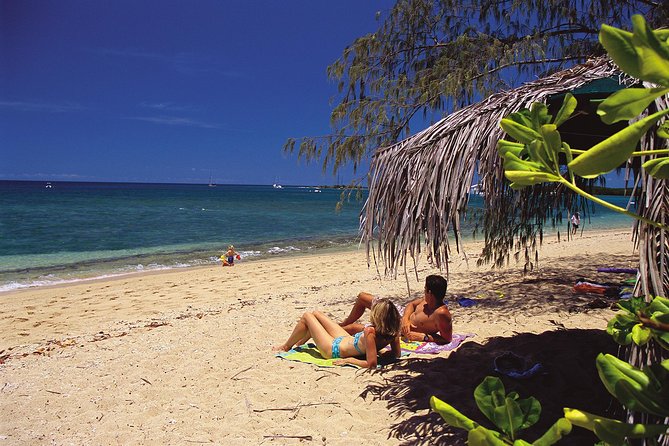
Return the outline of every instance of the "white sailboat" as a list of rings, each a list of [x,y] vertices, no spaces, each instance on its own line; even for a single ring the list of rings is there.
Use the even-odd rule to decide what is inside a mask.
[[[210,173],[210,177],[208,186],[211,187],[215,187],[217,186],[214,182],[213,184],[212,176]]]

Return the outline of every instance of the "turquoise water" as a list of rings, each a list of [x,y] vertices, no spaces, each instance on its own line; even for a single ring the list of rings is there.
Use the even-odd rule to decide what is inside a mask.
[[[66,183],[22,182],[0,181],[0,291],[76,281],[88,278],[105,277],[133,272],[215,264],[229,244],[234,244],[243,261],[261,258],[350,247],[358,243],[359,215],[363,202],[349,201],[340,213],[334,211],[341,191],[308,187],[289,187],[220,185],[216,187],[200,185],[97,183]],[[584,228],[630,227],[629,219],[599,207],[590,221],[583,219]],[[482,207],[481,197],[471,198],[470,207]],[[625,197],[608,197],[624,207]]]

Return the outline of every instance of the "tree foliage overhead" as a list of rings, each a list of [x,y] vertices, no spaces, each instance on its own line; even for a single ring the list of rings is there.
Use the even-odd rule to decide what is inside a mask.
[[[328,69],[328,76],[339,85],[331,118],[332,134],[327,136],[290,138],[283,149],[308,161],[322,161],[324,171],[331,170],[334,174],[342,166],[351,163],[355,169],[377,148],[391,144],[411,134],[411,125],[418,122],[423,126],[449,112],[477,101],[495,92],[517,86],[522,82],[549,74],[603,53],[596,37],[602,23],[623,27],[634,13],[644,14],[653,29],[669,24],[669,2],[662,0],[399,0],[390,12],[379,14],[380,25],[378,31],[356,39]]]

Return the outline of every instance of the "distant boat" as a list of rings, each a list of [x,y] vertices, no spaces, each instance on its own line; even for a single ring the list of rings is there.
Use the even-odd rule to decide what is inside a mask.
[[[273,186],[273,188],[278,189],[282,189],[282,185],[278,184],[279,183],[274,183]]]
[[[45,186],[45,188],[52,188],[52,184],[49,182],[47,182]]]
[[[211,187],[215,187],[217,186],[214,182],[213,184],[212,176],[210,175],[209,183],[208,186]]]

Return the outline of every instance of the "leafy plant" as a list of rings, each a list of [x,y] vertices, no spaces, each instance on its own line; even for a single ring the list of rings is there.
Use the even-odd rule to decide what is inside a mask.
[[[446,422],[454,427],[469,431],[468,444],[473,446],[482,445],[507,445],[511,444],[517,446],[529,445],[546,446],[554,444],[571,431],[571,424],[566,418],[561,418],[539,439],[532,443],[517,438],[519,432],[535,424],[540,417],[541,407],[539,401],[532,397],[521,400],[516,392],[505,393],[504,385],[499,378],[487,376],[479,386],[475,389],[474,398],[479,409],[500,431],[491,430],[468,418],[452,406],[433,396],[429,399],[432,409],[438,412]]]
[[[643,297],[632,298],[618,303],[618,307],[625,311],[614,316],[608,323],[607,331],[614,339],[618,343],[622,345],[628,345],[632,343],[642,346],[647,344],[651,339],[665,349],[669,351],[669,299],[659,296],[647,303]]]
[[[596,360],[597,369],[601,380],[607,390],[629,410],[639,411],[662,417],[669,417],[669,360],[663,361],[659,364],[650,365],[641,370],[609,354],[599,354]],[[669,424],[633,424],[607,418],[574,409],[564,408],[565,417],[573,424],[593,431],[601,440],[611,445],[626,445],[628,439],[653,438],[669,432]]]
[[[669,179],[669,150],[635,151],[639,141],[656,123],[669,113],[669,109],[662,110],[640,119],[587,150],[573,149],[561,139],[558,127],[570,118],[576,108],[577,102],[573,95],[567,94],[560,109],[555,118],[548,114],[546,105],[539,103],[532,104],[531,109],[524,109],[503,119],[500,124],[503,130],[516,141],[500,140],[498,144],[498,152],[503,159],[505,175],[513,188],[520,188],[546,182],[559,183],[579,194],[610,209],[633,217],[655,226],[665,228],[666,226],[628,211],[589,194],[577,186],[575,175],[585,178],[594,178],[615,169],[631,157],[659,156],[643,163],[643,167],[650,175],[660,179]],[[654,31],[649,29],[643,17],[637,14],[632,18],[634,33],[603,25],[600,34],[600,41],[614,61],[626,72],[638,79],[662,85],[657,88],[630,88],[618,91],[602,102],[598,108],[598,113],[604,122],[608,124],[636,118],[657,98],[669,93],[669,30]],[[657,135],[662,138],[669,138],[669,123],[665,122],[658,127]]]

